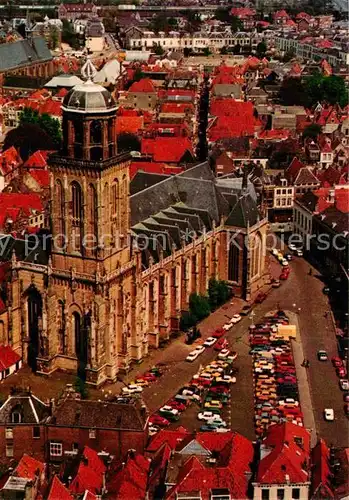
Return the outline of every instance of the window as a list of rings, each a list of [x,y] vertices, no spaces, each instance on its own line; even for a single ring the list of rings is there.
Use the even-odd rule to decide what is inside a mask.
[[[38,426],[34,426],[33,429],[33,438],[36,439],[40,438],[40,427]]]
[[[20,412],[16,411],[14,411],[11,416],[11,419],[12,423],[21,423],[22,419],[22,416]]]
[[[89,439],[96,439],[96,430],[94,429],[90,429],[89,432]]]
[[[13,428],[6,428],[6,439],[13,439]]]
[[[270,494],[270,493],[269,489],[265,489],[264,487],[261,491],[262,495],[261,496],[262,500],[269,500]]]
[[[285,496],[285,490],[282,488],[278,488],[277,491],[277,500],[284,500]]]
[[[53,457],[58,456],[62,456],[62,443],[54,442],[50,442],[50,455]]]
[[[295,500],[299,500],[300,498],[300,488],[292,488],[292,499]]]
[[[6,444],[6,457],[13,457],[14,455],[13,445],[11,444]]]

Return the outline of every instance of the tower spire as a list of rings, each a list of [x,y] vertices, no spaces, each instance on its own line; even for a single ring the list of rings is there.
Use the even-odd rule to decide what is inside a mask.
[[[97,71],[89,56],[87,56],[85,64],[82,66],[81,73],[86,83],[92,83],[93,79],[96,75]]]

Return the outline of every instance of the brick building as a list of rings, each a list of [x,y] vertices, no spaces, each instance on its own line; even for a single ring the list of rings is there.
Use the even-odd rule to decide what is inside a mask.
[[[265,244],[267,221],[247,191],[231,194],[220,190],[206,162],[177,175],[167,177],[151,186],[141,185],[130,195],[129,167],[131,158],[126,154],[117,154],[115,135],[116,105],[108,90],[91,82],[95,69],[87,61],[84,71],[87,81],[74,87],[65,97],[63,103],[63,151],[50,157],[50,207],[53,244],[51,248],[43,236],[24,258],[22,253],[11,256],[11,280],[8,284],[6,309],[0,316],[4,324],[5,335],[35,372],[49,374],[60,368],[74,372],[92,384],[99,385],[107,380],[115,380],[118,373],[129,370],[130,364],[147,356],[149,345],[156,346],[178,329],[182,312],[187,310],[191,293],[205,293],[211,277],[228,280],[238,296],[250,298],[266,281]],[[236,232],[240,245],[232,237]]]

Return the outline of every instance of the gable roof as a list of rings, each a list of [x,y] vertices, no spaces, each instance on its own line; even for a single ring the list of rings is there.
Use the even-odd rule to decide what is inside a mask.
[[[150,460],[139,454],[133,453],[129,455],[125,464],[115,475],[111,477],[107,484],[108,493],[119,500],[142,500],[146,497],[148,482],[148,477],[150,469]]]
[[[15,146],[11,146],[11,147],[4,151],[0,153],[0,170],[1,174],[5,176],[10,173],[18,167],[22,162],[20,155],[14,147]]]
[[[165,444],[172,450],[176,449],[177,446],[185,437],[190,435],[190,432],[186,429],[180,426],[180,427],[174,430],[161,429],[158,433],[153,436],[150,442],[147,447],[147,452],[156,452]]]
[[[322,498],[328,500],[335,498],[334,492],[331,487],[331,478],[332,474],[329,463],[330,456],[330,452],[324,440],[320,439],[316,446],[312,449],[312,463],[313,467],[312,472],[312,482],[311,489],[313,498]]]
[[[153,139],[143,138],[141,142],[141,150],[142,154],[153,156],[153,161],[158,162],[180,163],[187,151],[193,158],[193,148],[191,140],[187,137],[157,137]]]
[[[106,467],[96,452],[87,446],[85,446],[82,454],[82,458],[76,475],[69,487],[70,491],[76,494],[82,494],[87,490],[93,493],[98,493],[101,491],[103,484],[103,475],[106,471]]]
[[[17,409],[21,412],[22,418],[22,423],[35,424],[43,421],[49,415],[49,406],[44,403],[33,394],[32,393],[18,390],[13,390],[11,394],[0,408],[0,424],[11,423],[11,415],[13,410]]]
[[[127,133],[137,134],[143,129],[144,125],[144,120],[143,116],[117,116],[116,121],[116,134]]]
[[[52,60],[52,56],[50,51],[47,46],[46,41],[43,37],[34,37],[31,42],[26,39],[17,40],[17,41],[9,43],[0,44],[0,72],[2,72],[39,62],[48,61]]]
[[[57,476],[54,476],[49,493],[47,499],[48,500],[73,500],[73,496],[69,493],[68,489],[64,486]]]
[[[24,164],[23,166],[27,168],[46,168],[47,166],[47,160],[48,156],[50,153],[50,151],[38,150],[30,156]]]
[[[310,457],[310,433],[304,428],[288,422],[281,424],[277,424],[269,427],[266,438],[262,441],[261,458],[258,467],[256,482],[264,484],[284,484],[288,482],[295,483],[305,483],[310,481],[309,469]]]
[[[315,175],[312,170],[311,167],[304,167],[299,170],[297,177],[294,180],[294,185],[319,184],[319,180]]]
[[[34,480],[36,478],[41,475],[45,468],[45,464],[26,454],[24,454],[18,464],[14,472],[17,477],[25,478],[30,480]]]
[[[231,203],[232,208],[228,217],[226,220],[225,224],[229,226],[234,226],[244,228],[250,227],[256,224],[260,219],[260,215],[256,203],[247,191],[237,195],[232,195],[232,199],[233,203]]]
[[[4,346],[0,346],[0,372],[5,370],[9,368],[16,363],[21,360],[21,357],[8,345],[6,346],[2,345]]]
[[[151,79],[149,78],[143,78],[137,82],[134,82],[129,89],[129,92],[138,93],[156,93],[156,90],[154,85]]]

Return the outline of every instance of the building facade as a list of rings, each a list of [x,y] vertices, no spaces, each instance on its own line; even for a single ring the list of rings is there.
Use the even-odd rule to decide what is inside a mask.
[[[190,293],[205,292],[210,277],[229,280],[238,295],[248,298],[265,283],[265,243],[267,223],[248,194],[225,197],[217,187],[207,164],[200,165],[182,174],[170,177],[149,188],[142,187],[130,197],[129,155],[117,153],[115,129],[116,105],[108,90],[91,82],[95,70],[88,60],[84,68],[85,83],[76,85],[63,100],[63,151],[49,158],[51,235],[17,244],[21,252],[12,251],[10,279],[6,293],[6,309],[1,315],[5,336],[14,349],[35,372],[48,375],[58,369],[75,372],[90,384],[99,385],[108,380],[116,380],[117,374],[128,370],[132,362],[139,362],[147,355],[149,346],[157,347],[161,339],[168,339],[173,331],[178,330],[181,313],[187,309]],[[231,235],[237,233],[241,244],[238,249]]]

